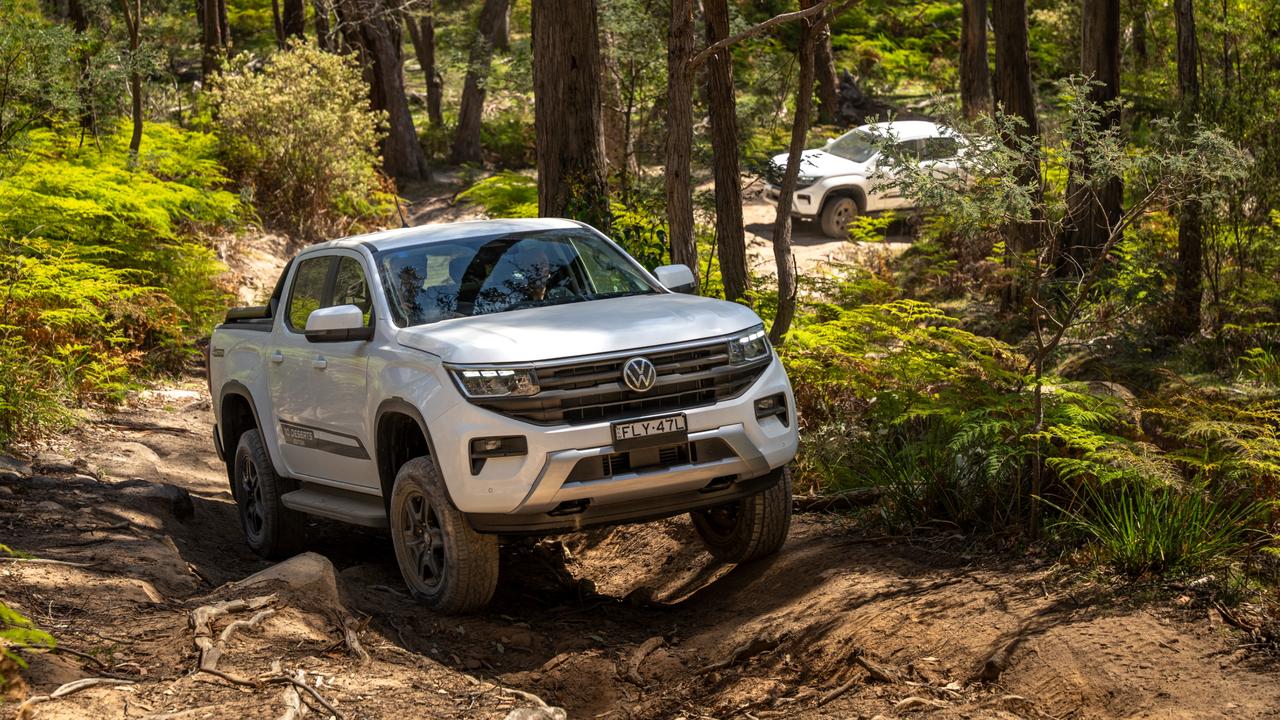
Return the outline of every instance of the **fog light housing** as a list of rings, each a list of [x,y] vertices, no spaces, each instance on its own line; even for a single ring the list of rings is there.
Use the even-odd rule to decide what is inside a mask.
[[[522,456],[528,454],[527,439],[523,436],[504,436],[502,437],[491,437],[475,438],[470,441],[470,462],[472,475],[478,475],[488,458]]]
[[[790,423],[785,395],[782,392],[754,401],[755,413],[758,421],[768,417],[777,417],[785,427],[789,427]]]

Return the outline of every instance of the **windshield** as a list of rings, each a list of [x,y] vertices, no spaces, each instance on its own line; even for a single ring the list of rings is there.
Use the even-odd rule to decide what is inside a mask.
[[[441,241],[378,255],[379,271],[394,318],[400,328],[421,325],[446,319],[657,292],[628,257],[594,233],[581,229],[562,229],[508,235]]]
[[[825,148],[826,152],[859,163],[865,162],[874,156],[879,151],[874,136],[862,131],[854,130],[834,140],[830,145]]]

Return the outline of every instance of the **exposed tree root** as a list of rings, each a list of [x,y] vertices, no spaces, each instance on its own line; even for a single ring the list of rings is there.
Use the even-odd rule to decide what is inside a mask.
[[[640,672],[640,668],[646,657],[666,643],[662,636],[654,636],[643,642],[633,653],[628,663],[627,672],[627,678],[636,685],[643,687],[644,682]]]
[[[19,705],[16,715],[17,720],[26,720],[31,717],[31,707],[37,704],[73,694],[82,690],[101,685],[131,685],[133,681],[113,678],[95,677],[81,679],[64,684],[47,695],[33,696]]]
[[[274,594],[255,598],[230,600],[199,607],[191,613],[190,621],[196,645],[200,652],[199,669],[206,671],[215,671],[223,650],[223,645],[233,632],[245,627],[254,627],[275,612],[258,613],[249,621],[238,621],[228,626],[216,642],[213,639],[212,623],[218,618],[230,612],[245,610],[256,610],[276,601],[277,596]]]
[[[750,640],[737,648],[726,658],[706,666],[699,671],[700,675],[730,667],[778,646],[783,638],[766,638],[761,635],[757,635]]]

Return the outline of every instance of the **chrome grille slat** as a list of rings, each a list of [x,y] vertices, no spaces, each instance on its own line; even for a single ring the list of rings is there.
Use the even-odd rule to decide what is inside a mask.
[[[626,353],[579,362],[560,362],[534,366],[541,393],[531,397],[473,399],[473,403],[504,415],[537,424],[579,424],[637,417],[664,411],[700,407],[738,396],[758,378],[771,361],[773,356],[747,365],[733,366],[729,364],[727,341],[722,339],[700,345]],[[647,393],[634,392],[621,382],[621,368],[626,359],[640,355],[654,363],[657,374],[657,384]]]

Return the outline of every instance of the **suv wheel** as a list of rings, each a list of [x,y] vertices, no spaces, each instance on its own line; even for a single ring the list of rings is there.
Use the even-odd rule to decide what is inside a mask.
[[[496,536],[477,533],[449,500],[433,463],[426,457],[410,460],[402,466],[396,477],[389,508],[393,543],[398,564],[407,586],[416,599],[439,612],[460,613],[477,610],[487,604],[496,589],[499,556]]]
[[[859,209],[855,199],[848,197],[836,197],[827,202],[823,208],[820,218],[821,229],[824,234],[833,238],[848,239],[848,225],[859,215]]]
[[[691,517],[695,530],[710,553],[720,561],[728,563],[743,563],[776,553],[786,540],[792,512],[792,487],[790,469],[785,467],[772,471],[778,480],[767,489],[755,495],[721,506],[692,512]]]
[[[267,559],[280,559],[298,553],[304,546],[305,521],[302,515],[285,507],[280,497],[294,488],[290,481],[277,475],[263,444],[260,433],[256,428],[245,432],[240,436],[233,462],[234,494],[246,542],[255,553]]]

